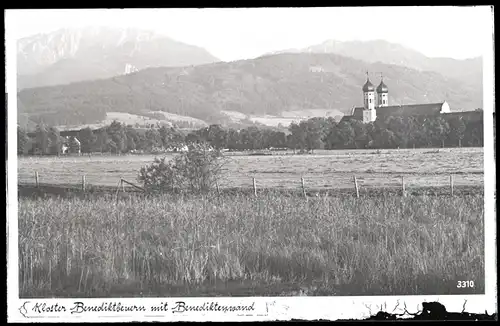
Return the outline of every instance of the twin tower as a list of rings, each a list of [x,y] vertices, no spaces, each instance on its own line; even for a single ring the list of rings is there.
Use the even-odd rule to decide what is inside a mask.
[[[376,117],[376,107],[388,107],[388,90],[387,86],[383,83],[383,77],[381,77],[381,81],[379,85],[376,89],[370,81],[367,72],[367,80],[362,89],[363,91],[364,108],[363,113],[363,121],[375,121]],[[375,97],[375,90],[377,93],[377,100]]]

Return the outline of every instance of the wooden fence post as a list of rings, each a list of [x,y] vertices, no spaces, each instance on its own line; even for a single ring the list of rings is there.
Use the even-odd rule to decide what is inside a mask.
[[[120,181],[118,183],[116,193],[116,202],[118,202],[118,194],[120,189],[120,185],[121,186],[123,182],[121,178]]]
[[[356,193],[356,197],[359,198],[359,189],[356,176],[354,174],[354,182]]]
[[[402,196],[405,197],[406,195],[405,189],[405,185],[404,176],[401,176],[402,188]]]
[[[35,180],[36,188],[39,188],[39,175],[37,171],[35,171]]]
[[[301,177],[302,191],[304,197],[306,197],[305,184],[304,179],[305,178]]]
[[[86,184],[85,175],[82,175],[82,191],[85,192],[86,190]]]
[[[450,174],[450,186],[451,196],[455,195],[454,194],[454,181],[453,174]]]
[[[256,180],[254,177],[253,179],[253,183],[254,195],[257,196]]]

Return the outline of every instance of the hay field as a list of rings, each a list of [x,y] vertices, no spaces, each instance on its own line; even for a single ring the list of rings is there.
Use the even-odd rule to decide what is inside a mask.
[[[482,186],[484,182],[483,148],[447,149],[359,150],[317,151],[311,155],[291,155],[290,151],[282,153],[276,152],[272,155],[254,156],[237,153],[228,153],[228,162],[221,187],[252,187],[252,178],[256,178],[257,188],[274,188],[289,189],[301,187],[301,177],[305,178],[305,186],[309,190],[353,188],[353,174],[357,177],[361,188],[384,187],[400,187],[403,175],[407,189],[429,186],[449,186],[449,174],[454,174],[454,185],[459,186]],[[39,173],[41,184],[65,185],[70,184],[78,185],[81,181],[81,176],[85,174],[88,185],[105,186],[115,186],[121,178],[135,183],[139,168],[153,161],[154,155],[123,155],[121,156],[42,157],[19,157],[18,162],[18,179],[20,184],[34,184],[34,171]]]
[[[285,155],[251,156],[239,153],[228,155],[225,187],[249,187],[256,176],[259,188],[268,187],[256,197],[238,193],[212,193],[207,196],[183,195],[144,196],[134,192],[117,199],[111,194],[94,194],[84,198],[74,197],[42,198],[19,196],[19,288],[21,297],[222,296],[373,295],[428,295],[484,293],[484,196],[479,192],[457,196],[401,196],[382,191],[380,196],[313,197],[306,200],[299,196],[281,194],[281,188],[300,188],[300,177],[305,176],[307,189],[352,187],[352,175],[356,174],[362,187],[399,186],[400,175],[406,176],[407,188],[448,184],[449,173],[454,173],[456,184],[476,186],[483,183],[483,149],[429,149],[425,150],[345,151],[319,151],[314,155]],[[39,171],[42,184],[78,184],[83,173],[91,184],[116,186],[119,177],[134,181],[138,169],[152,160],[153,156],[118,156],[19,158],[19,183],[32,183],[34,170]],[[457,281],[474,280],[474,288],[457,288]]]
[[[484,249],[483,196],[401,196],[346,198],[325,197],[307,200],[269,194],[264,196],[176,197],[129,198],[119,202],[100,197],[89,200],[74,198],[43,199],[21,198],[19,204],[19,288],[21,297],[76,297],[209,296],[386,295],[431,295],[484,293]],[[473,288],[457,288],[457,281],[474,281]]]

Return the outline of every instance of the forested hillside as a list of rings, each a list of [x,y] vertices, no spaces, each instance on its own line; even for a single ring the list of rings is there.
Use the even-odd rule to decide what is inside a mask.
[[[427,71],[433,71],[439,73],[445,77],[457,79],[468,84],[478,86],[482,85],[482,57],[477,57],[464,60],[459,60],[451,58],[434,58],[428,57],[419,52],[396,43],[388,42],[384,40],[360,41],[344,41],[328,40],[320,44],[314,45],[301,49],[291,49],[279,51],[276,53],[331,53],[349,57],[369,62],[380,62],[388,64],[395,64],[418,70]]]
[[[220,111],[234,111],[252,115],[280,115],[283,111],[312,109],[337,110],[348,114],[352,107],[362,105],[361,88],[366,78],[365,71],[372,72],[372,83],[378,84],[377,72],[383,72],[385,84],[389,87],[389,100],[391,104],[403,104],[448,101],[453,111],[465,109],[470,110],[482,107],[482,89],[432,72],[422,72],[400,66],[380,63],[369,63],[333,54],[282,54],[226,63],[222,62],[185,68],[151,68],[127,75],[101,80],[75,83],[67,85],[22,90],[18,95],[20,113],[36,124],[42,121],[50,125],[81,124],[103,121],[107,112],[124,112],[136,114],[153,111],[163,111],[200,119],[209,123],[226,123],[229,117]]]

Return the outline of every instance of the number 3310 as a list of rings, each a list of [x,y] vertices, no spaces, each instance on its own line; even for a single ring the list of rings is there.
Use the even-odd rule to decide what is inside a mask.
[[[474,286],[474,281],[458,281],[457,286],[457,288],[473,288]]]

